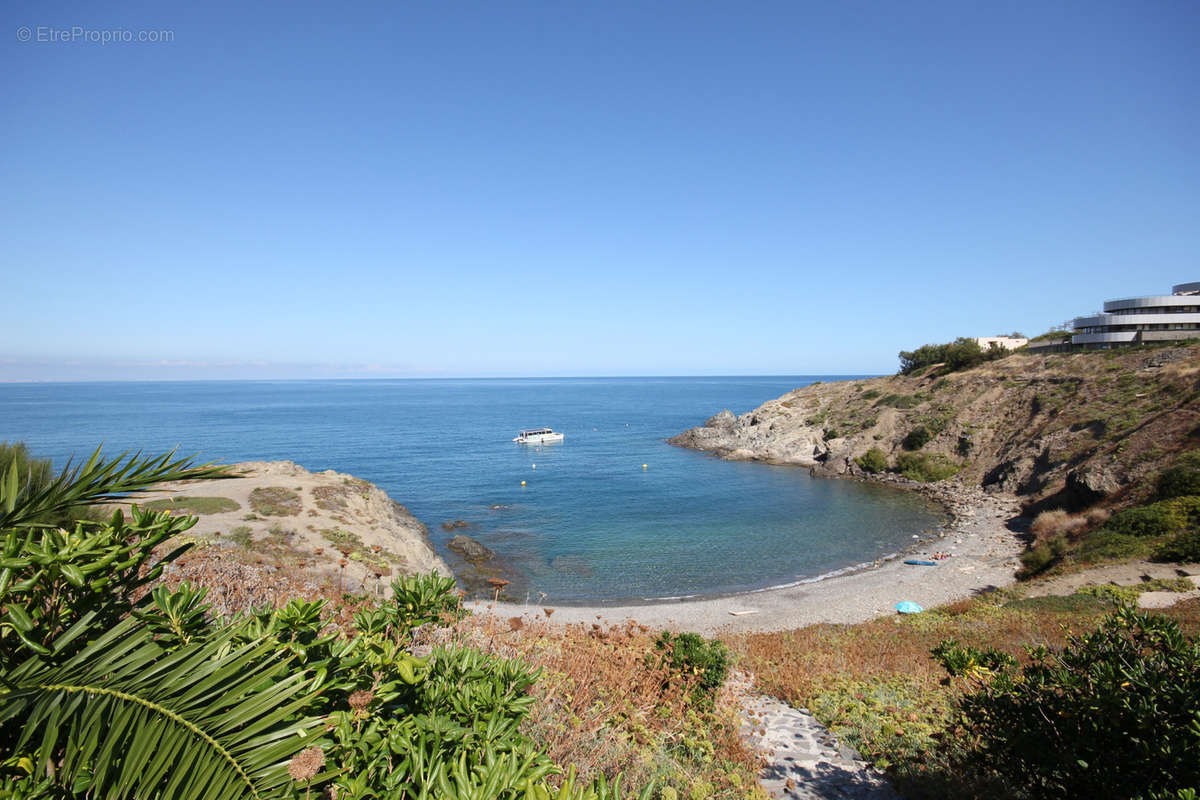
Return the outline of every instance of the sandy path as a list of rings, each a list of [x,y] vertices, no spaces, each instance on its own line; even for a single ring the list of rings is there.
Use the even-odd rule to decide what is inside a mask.
[[[954,554],[936,567],[908,566],[898,559],[864,571],[797,586],[721,598],[622,606],[559,606],[552,603],[543,604],[553,610],[552,620],[563,623],[619,623],[629,618],[652,627],[712,635],[718,632],[773,631],[792,629],[819,622],[853,623],[892,613],[897,602],[911,600],[926,608],[967,597],[984,590],[1012,583],[1023,545],[1007,524],[1019,511],[1013,496],[992,496],[978,492],[971,509],[955,517],[942,536],[908,557],[923,558],[938,550]],[[467,605],[477,612],[503,616],[544,617],[543,605],[476,601]]]

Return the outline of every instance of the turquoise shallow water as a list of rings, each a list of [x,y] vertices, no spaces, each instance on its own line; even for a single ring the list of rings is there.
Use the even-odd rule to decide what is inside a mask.
[[[848,481],[812,479],[804,469],[727,462],[667,445],[664,440],[726,407],[739,414],[790,390],[828,376],[541,379],[28,384],[0,385],[0,439],[26,441],[37,455],[53,457],[56,466],[104,441],[107,453],[136,448],[154,453],[173,447],[218,462],[289,459],[312,470],[335,469],[375,482],[429,526],[435,545],[447,556],[441,523],[459,518],[471,524],[465,532],[499,553],[518,574],[517,587],[556,603],[615,602],[748,591],[810,579],[897,551],[912,541],[910,536],[941,522],[942,516],[922,498],[905,492]],[[511,443],[518,429],[545,425],[566,433],[565,443],[537,448]]]

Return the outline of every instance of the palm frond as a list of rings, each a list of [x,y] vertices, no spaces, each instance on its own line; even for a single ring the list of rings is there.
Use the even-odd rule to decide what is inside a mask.
[[[127,618],[57,667],[36,656],[0,676],[0,729],[21,726],[14,753],[32,758],[40,774],[52,762],[61,784],[90,797],[213,800],[275,797],[288,782],[287,764],[290,757],[311,744],[319,719],[299,715],[310,699],[303,672],[292,669],[270,641],[235,644],[236,627],[229,626],[207,640],[190,643],[168,653],[154,641],[151,629],[135,618]],[[76,628],[95,625],[90,615],[77,623]],[[79,633],[73,628],[63,638]]]
[[[23,486],[16,459],[11,463],[6,474],[0,477],[0,530],[33,523],[36,519],[80,506],[120,499],[132,493],[145,492],[158,483],[186,480],[238,477],[223,467],[211,464],[193,465],[192,458],[175,458],[175,450],[156,457],[143,457],[140,451],[132,455],[126,452],[112,459],[101,458],[101,448],[97,449],[86,462],[73,467],[69,461],[58,477],[39,489],[27,484]]]

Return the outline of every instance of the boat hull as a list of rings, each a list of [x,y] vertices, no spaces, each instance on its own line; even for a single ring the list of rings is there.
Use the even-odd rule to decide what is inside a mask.
[[[555,433],[553,434],[546,434],[527,437],[515,437],[513,441],[520,444],[541,444],[562,443],[565,436],[561,433]]]

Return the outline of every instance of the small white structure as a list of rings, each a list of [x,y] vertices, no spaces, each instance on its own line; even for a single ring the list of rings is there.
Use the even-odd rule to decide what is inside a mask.
[[[976,337],[975,341],[985,351],[992,347],[996,347],[1009,350],[1014,350],[1028,344],[1029,340],[1023,337],[999,336],[994,337]]]

